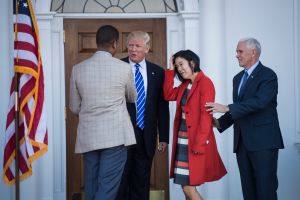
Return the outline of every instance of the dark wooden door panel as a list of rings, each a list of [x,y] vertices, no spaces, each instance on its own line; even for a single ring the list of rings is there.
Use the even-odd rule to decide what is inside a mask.
[[[127,56],[126,39],[128,33],[134,30],[142,30],[149,33],[152,42],[150,51],[147,56],[148,60],[157,64],[165,68],[166,64],[166,28],[165,19],[64,19],[65,39],[65,71],[66,105],[69,106],[69,84],[72,68],[76,64],[92,55],[96,50],[96,33],[98,28],[103,25],[107,24],[115,26],[120,31],[120,40],[116,57],[122,58]],[[83,164],[81,155],[74,153],[77,128],[78,120],[76,116],[72,114],[67,107],[66,131],[67,135],[67,199],[70,200],[75,199],[84,191]],[[168,153],[160,154],[156,153],[153,163],[151,178],[151,190],[163,190],[165,194],[165,199],[169,199]]]

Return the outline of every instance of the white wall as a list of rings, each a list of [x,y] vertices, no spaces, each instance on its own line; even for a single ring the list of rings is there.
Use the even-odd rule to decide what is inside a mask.
[[[64,68],[56,62],[54,64],[58,64],[53,67],[53,61],[60,60],[59,52],[63,51],[62,32],[56,30],[57,26],[52,28],[51,24],[53,17],[53,13],[44,13],[44,4],[40,4],[39,12],[36,15],[40,35],[42,59],[45,79],[45,103],[47,112],[47,123],[49,148],[46,154],[32,163],[33,175],[20,183],[20,200],[64,200],[66,195],[65,168],[65,134],[64,120],[56,121],[64,118],[64,110],[61,106],[64,102],[64,97],[59,99],[53,94],[53,90],[60,94],[60,89],[64,90],[64,72]],[[0,54],[1,65],[0,82],[1,87],[0,98],[0,149],[0,172],[2,176],[3,164],[4,136],[8,102],[9,92],[13,70],[13,31],[12,18],[13,14],[12,7],[12,2],[3,1],[0,10],[0,24],[2,28],[0,38],[1,49]],[[1,176],[0,187],[1,200],[9,200],[15,199],[15,195],[14,186],[9,187],[4,184]],[[58,39],[61,45],[57,45],[60,50],[53,49],[55,56],[55,60],[52,56],[52,42],[57,42]],[[51,76],[55,71],[58,75],[54,77]],[[63,82],[63,87],[60,87],[61,81]]]
[[[199,20],[200,28],[199,36],[200,40],[200,66],[204,73],[211,78],[214,84],[216,92],[216,101],[221,102],[226,101],[226,92],[224,88],[225,82],[224,74],[226,74],[226,69],[224,65],[226,59],[224,54],[225,48],[225,34],[224,36],[225,27],[224,23],[225,19],[225,10],[224,6],[225,4],[223,0],[199,0],[200,16]],[[228,174],[220,180],[213,182],[204,184],[199,191],[202,192],[204,199],[215,200],[219,200],[228,199],[229,178]],[[230,135],[220,135],[217,130],[214,130],[220,156],[227,168],[229,167],[228,157],[231,153],[231,145],[227,143],[232,140]]]
[[[251,36],[256,38],[261,42],[262,48],[261,62],[270,67],[278,74],[279,82],[278,109],[281,127],[286,148],[280,151],[278,172],[279,178],[279,199],[286,200],[297,200],[300,195],[299,185],[300,175],[300,147],[295,145],[295,141],[300,112],[299,100],[300,88],[299,52],[300,3],[296,0],[199,0],[199,6],[186,6],[192,13],[188,14],[184,12],[178,17],[174,16],[167,17],[168,43],[168,55],[184,48],[191,48],[200,54],[201,61],[203,70],[213,79],[217,92],[216,100],[225,103],[232,102],[231,95],[232,87],[232,77],[241,70],[235,58],[235,50],[237,42],[240,38]],[[60,85],[64,85],[63,58],[61,51],[63,51],[62,34],[62,19],[56,18],[51,21],[51,13],[40,14],[38,21],[41,26],[41,40],[46,85],[49,135],[49,152],[33,164],[34,169],[33,176],[22,183],[21,188],[22,199],[28,199],[37,200],[64,199],[65,193],[65,158],[64,139],[65,129],[63,120],[64,88],[57,89]],[[1,64],[0,83],[1,87],[0,98],[0,171],[2,173],[4,134],[9,91],[12,68],[11,54],[12,50],[12,24],[12,6],[5,0],[0,8],[0,27],[9,27],[1,29],[0,40],[1,47],[0,56]],[[228,129],[225,134],[216,134],[217,141],[220,153],[228,171],[228,175],[219,181],[201,186],[200,189],[206,200],[241,200],[242,196],[239,175],[235,157],[232,151],[232,129]],[[13,189],[6,186],[0,180],[0,189],[1,199],[6,200],[13,199],[14,193]],[[170,183],[171,200],[182,200],[183,196],[180,186]],[[49,0],[47,4],[36,4],[40,12],[47,12]],[[199,14],[199,24],[195,24],[195,18]],[[194,7],[199,8],[199,13],[193,11]],[[190,36],[199,38],[193,40]],[[194,0],[193,5],[198,2]],[[192,35],[188,31],[193,31]],[[195,33],[198,29],[199,34]]]
[[[13,67],[12,58],[10,53],[13,47],[12,39],[12,18],[12,5],[8,4],[8,1],[2,1],[0,8],[0,25],[1,29],[0,42],[1,46],[0,55],[0,62],[1,60],[0,69],[0,83],[1,87],[0,98],[0,174],[1,172],[0,189],[1,199],[5,200],[9,198],[11,192],[10,188],[3,184],[2,178],[3,166],[3,162],[4,140],[4,134],[6,122],[7,110],[9,94],[10,84],[12,76],[13,71]],[[4,28],[6,27],[11,27],[11,28]]]
[[[295,120],[295,112],[300,112],[295,110],[296,106],[300,103],[295,101],[295,85],[299,84],[299,77],[295,81],[295,69],[300,66],[295,61],[295,56],[300,57],[295,53],[299,51],[299,43],[297,44],[299,38],[299,34],[295,35],[295,29],[299,27],[295,19],[299,19],[299,6],[295,8],[297,5],[297,0],[254,0],[250,1],[246,0],[227,0],[225,7],[225,52],[226,60],[225,67],[227,70],[226,85],[224,88],[227,92],[227,103],[231,103],[231,92],[232,78],[240,69],[235,58],[235,50],[237,42],[240,38],[252,36],[256,38],[261,42],[262,50],[261,59],[262,63],[271,68],[277,73],[279,82],[278,109],[280,123],[285,145],[285,149],[280,151],[279,158],[278,174],[279,178],[279,199],[290,200],[299,199],[300,193],[299,187],[300,173],[300,159],[299,150],[295,145],[296,123],[300,122]],[[229,160],[230,166],[229,171],[230,175],[230,200],[238,200],[242,199],[238,173],[238,169],[234,163],[235,159],[232,154]],[[232,135],[232,131],[230,130],[226,133]]]
[[[235,51],[238,40],[245,37],[255,37],[261,42],[262,48],[262,52],[261,59],[262,63],[271,68],[277,73],[279,81],[278,110],[280,123],[285,145],[285,149],[280,151],[278,171],[279,183],[278,195],[281,200],[293,200],[299,199],[300,193],[299,187],[300,173],[300,151],[295,144],[297,133],[297,123],[300,123],[298,113],[298,119],[294,119],[299,111],[299,103],[296,99],[300,92],[299,57],[299,31],[300,21],[299,17],[300,7],[297,0],[254,0],[250,1],[246,0],[200,0],[199,3],[200,14],[199,19],[200,28],[199,33],[199,53],[201,60],[201,66],[204,71],[214,82],[216,89],[216,101],[227,104],[232,102],[232,79],[235,74],[241,70],[235,57]],[[219,151],[228,171],[228,175],[216,182],[206,184],[198,188],[206,200],[239,200],[243,199],[242,194],[239,173],[233,148],[233,131],[231,127],[223,134],[219,134],[215,130]],[[179,200],[184,198],[180,186],[172,184],[172,180],[170,186],[171,196],[171,200]],[[185,39],[193,37],[195,33],[190,34],[187,29],[183,29],[184,35],[179,35]],[[182,46],[185,48],[193,48],[192,41],[190,41]],[[173,51],[172,36],[169,44],[168,51]]]

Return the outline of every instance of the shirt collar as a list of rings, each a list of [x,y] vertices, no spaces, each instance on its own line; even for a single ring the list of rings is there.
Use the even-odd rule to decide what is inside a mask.
[[[110,52],[106,51],[99,50],[95,52],[97,53],[95,54],[102,54],[112,56],[112,54]]]
[[[141,68],[145,68],[146,64],[145,57],[141,62],[137,63],[141,65],[140,66]],[[129,59],[129,63],[133,66],[135,67],[135,64],[138,64],[133,62]]]
[[[251,74],[255,69],[258,65],[259,61],[258,61],[254,64],[248,69],[246,70],[245,68],[245,71],[247,71],[249,77]]]

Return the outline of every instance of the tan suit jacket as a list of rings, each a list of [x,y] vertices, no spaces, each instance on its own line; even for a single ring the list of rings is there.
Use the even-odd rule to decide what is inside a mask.
[[[130,65],[120,60],[113,57],[110,53],[102,51],[98,51],[91,57],[73,67],[70,83],[70,108],[73,113],[79,115],[79,121],[75,149],[75,153],[82,153],[94,150],[107,148],[122,145],[128,146],[136,143],[134,132],[126,106],[126,101],[131,102],[135,102],[136,96],[136,92],[134,84],[134,77]]]

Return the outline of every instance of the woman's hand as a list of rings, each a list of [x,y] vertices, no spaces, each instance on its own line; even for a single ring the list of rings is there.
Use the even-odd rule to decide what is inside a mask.
[[[167,69],[171,70],[174,70],[173,59],[173,55],[172,55],[169,60],[169,68]]]

